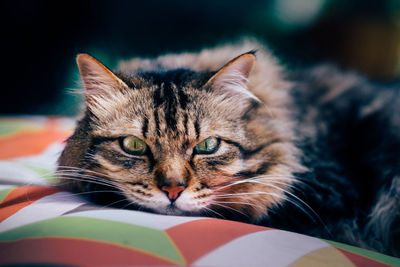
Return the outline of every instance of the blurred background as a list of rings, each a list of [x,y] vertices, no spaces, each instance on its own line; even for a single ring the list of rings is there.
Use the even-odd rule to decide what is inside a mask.
[[[0,103],[0,114],[35,114],[76,115],[82,100],[79,95],[69,93],[80,86],[75,57],[77,53],[86,52],[97,58],[111,68],[115,67],[118,60],[136,56],[149,57],[168,52],[193,51],[225,41],[234,40],[243,35],[253,35],[266,42],[287,67],[300,67],[323,61],[333,61],[345,68],[356,69],[377,82],[387,83],[400,78],[400,0],[281,0],[259,1],[208,0],[194,1],[183,0],[111,1],[39,1],[2,1],[2,61],[3,73]]]

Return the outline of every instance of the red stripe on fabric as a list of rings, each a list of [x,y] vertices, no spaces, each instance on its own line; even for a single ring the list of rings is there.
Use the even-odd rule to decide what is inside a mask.
[[[42,152],[51,144],[57,141],[61,142],[65,140],[69,137],[70,133],[62,130],[58,129],[57,124],[55,120],[52,119],[46,124],[44,129],[26,129],[6,137],[0,139],[0,160],[24,156],[36,155]]]
[[[0,265],[7,264],[20,264],[27,263],[50,264],[60,264],[78,266],[131,266],[135,265],[144,266],[149,266],[153,265],[162,266],[178,266],[175,264],[136,250],[110,244],[89,240],[69,238],[38,238],[36,239],[25,239],[9,242],[0,242]]]
[[[339,248],[336,247],[337,251],[338,250],[348,258],[355,266],[362,267],[386,267],[391,266],[384,263],[379,262],[361,255],[353,253],[349,251]]]
[[[270,230],[270,228],[252,225],[238,222],[216,219],[202,219],[175,226],[165,231],[171,238],[177,246],[189,264],[193,262],[207,253],[241,236],[260,231]]]
[[[13,190],[9,193],[7,195],[0,204],[0,222],[19,211],[21,209],[29,205],[35,201],[43,197],[60,191],[59,189],[52,187],[28,186],[24,186],[22,187],[18,187]]]

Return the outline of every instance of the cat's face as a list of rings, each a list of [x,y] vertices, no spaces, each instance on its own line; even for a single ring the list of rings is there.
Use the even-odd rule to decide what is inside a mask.
[[[252,94],[246,89],[247,78],[253,66],[255,58],[253,54],[245,54],[230,62],[216,74],[206,73],[195,73],[188,70],[178,70],[161,73],[136,74],[132,76],[121,74],[117,77],[92,58],[86,55],[78,56],[78,63],[87,92],[87,107],[89,111],[85,121],[87,131],[86,135],[81,133],[78,141],[71,138],[60,160],[60,165],[68,165],[66,157],[76,157],[82,159],[73,166],[89,170],[88,174],[94,173],[101,174],[124,194],[126,198],[137,206],[167,214],[205,214],[214,215],[224,211],[259,218],[266,214],[267,208],[283,200],[284,194],[292,181],[286,162],[288,158],[284,138],[280,136],[273,123],[273,117],[265,106]],[[78,144],[87,143],[86,148],[79,149]]]

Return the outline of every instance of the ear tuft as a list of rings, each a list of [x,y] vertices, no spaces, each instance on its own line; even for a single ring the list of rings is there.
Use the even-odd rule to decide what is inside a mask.
[[[110,94],[114,90],[121,90],[127,87],[125,83],[121,80],[113,73],[101,63],[99,61],[87,54],[78,54],[76,60],[80,73],[83,82],[88,94],[99,94],[106,93]]]
[[[247,87],[248,79],[249,75],[255,64],[256,57],[255,56],[255,51],[251,51],[237,57],[229,62],[217,72],[214,76],[210,78],[206,85],[211,86],[214,90],[219,91],[222,93],[231,95],[236,94],[244,95],[251,98],[255,99],[258,101],[260,100],[250,92]]]

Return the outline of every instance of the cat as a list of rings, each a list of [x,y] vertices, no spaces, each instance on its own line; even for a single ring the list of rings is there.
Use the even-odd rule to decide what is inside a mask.
[[[355,72],[344,71],[333,65],[325,64],[295,70],[285,69],[262,43],[252,40],[245,40],[193,53],[169,54],[152,59],[137,58],[121,62],[117,71],[113,72],[88,54],[78,54],[77,62],[85,90],[85,110],[58,161],[59,186],[85,196],[98,203],[173,215],[211,216],[263,225],[343,242],[400,257],[400,112],[400,86],[396,83],[386,86],[376,85]]]

